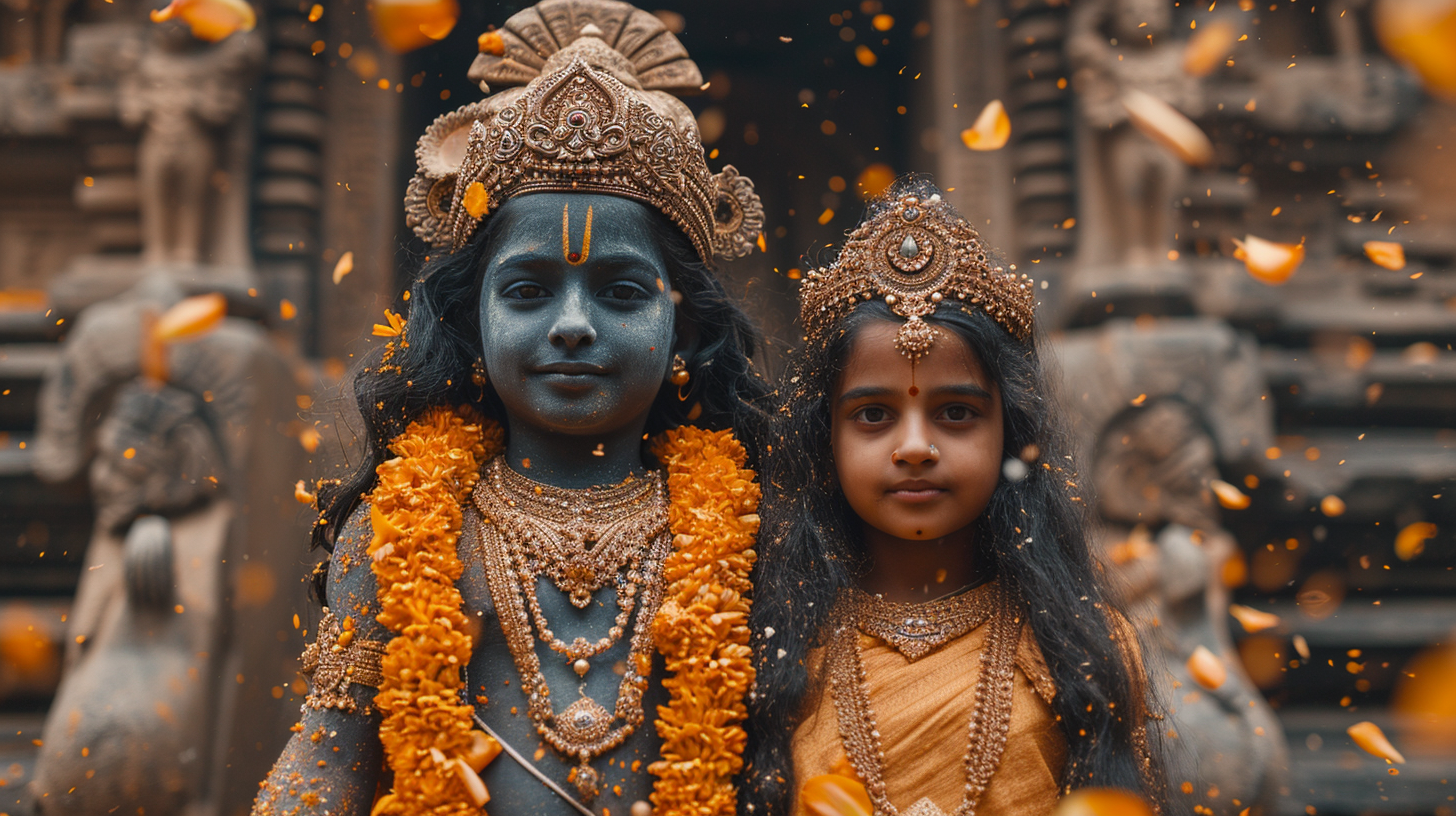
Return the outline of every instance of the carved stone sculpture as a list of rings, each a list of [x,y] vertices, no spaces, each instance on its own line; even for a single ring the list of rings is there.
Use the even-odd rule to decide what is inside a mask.
[[[1164,705],[1170,776],[1177,813],[1199,805],[1220,816],[1234,816],[1245,808],[1272,815],[1287,762],[1287,751],[1277,718],[1242,669],[1229,633],[1228,592],[1221,582],[1221,566],[1235,552],[1236,542],[1221,525],[1208,482],[1219,477],[1218,463],[1237,460],[1270,441],[1272,420],[1253,344],[1214,320],[1181,320],[1142,329],[1124,321],[1073,334],[1058,345],[1069,401],[1089,468],[1104,559],[1122,587],[1124,601],[1143,640],[1150,677]],[[1219,657],[1229,670],[1227,679],[1216,690],[1200,687],[1185,664],[1200,645]],[[1182,781],[1192,781],[1192,794],[1182,791]]]
[[[237,36],[217,45],[202,45],[180,23],[156,27],[150,46],[135,72],[122,81],[119,100],[121,117],[126,124],[144,127],[137,156],[143,230],[144,260],[154,263],[192,264],[200,261],[209,203],[208,192],[218,165],[219,148],[217,130],[238,115],[247,99],[244,72],[255,59],[249,39]]]
[[[285,687],[292,678],[291,616],[304,602],[302,589],[289,579],[304,567],[295,548],[272,546],[301,536],[304,526],[291,492],[292,481],[306,472],[302,447],[282,432],[296,415],[293,367],[258,324],[227,317],[213,331],[169,347],[167,382],[141,377],[140,348],[147,313],[160,314],[184,295],[172,281],[154,277],[124,296],[83,311],[42,390],[36,448],[38,474],[54,482],[89,475],[98,521],[68,624],[66,672],[48,718],[31,788],[41,813],[95,814],[142,809],[148,815],[232,813],[247,802],[291,714],[291,705],[269,687]]]

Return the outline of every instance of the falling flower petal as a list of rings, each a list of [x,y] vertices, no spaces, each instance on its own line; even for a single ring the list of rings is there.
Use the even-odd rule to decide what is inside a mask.
[[[1337,517],[1343,515],[1346,510],[1346,504],[1341,498],[1332,494],[1324,497],[1320,503],[1320,510],[1328,517]]]
[[[1415,751],[1449,755],[1456,752],[1456,685],[1450,681],[1456,674],[1456,643],[1434,644],[1422,650],[1402,668],[1391,698],[1391,709],[1400,718],[1402,742]]]
[[[1363,721],[1347,728],[1347,733],[1360,748],[1373,755],[1384,759],[1388,762],[1404,764],[1406,760],[1403,756],[1389,741],[1379,726],[1369,721]]]
[[[460,9],[456,0],[373,0],[368,6],[371,12],[376,38],[395,53],[404,53],[444,39],[453,28],[459,16]]]
[[[1405,268],[1406,260],[1403,245],[1397,242],[1375,241],[1366,241],[1363,245],[1364,252],[1371,261],[1378,265],[1391,270],[1399,270]]]
[[[857,780],[840,774],[826,774],[811,778],[805,782],[801,791],[801,801],[806,811],[813,816],[871,816],[873,808],[864,785]]]
[[[856,181],[856,192],[862,200],[867,200],[877,197],[887,189],[894,180],[896,176],[894,169],[885,163],[875,163],[869,165],[861,172]]]
[[[286,321],[294,319],[297,315],[298,311],[296,305],[287,299],[281,299],[279,306],[279,312],[281,319]]]
[[[761,252],[766,252],[766,239],[764,233],[760,232],[757,236],[756,243]]]
[[[1402,351],[1401,356],[1402,361],[1416,365],[1428,365],[1436,362],[1440,355],[1440,350],[1435,344],[1428,341],[1421,341],[1412,344]]]
[[[1439,530],[1434,523],[1426,522],[1418,522],[1409,525],[1400,530],[1395,540],[1395,554],[1403,561],[1409,561],[1420,555],[1424,550],[1426,540],[1435,536]]]
[[[316,22],[323,17],[324,7],[320,4],[313,4],[310,9],[307,18],[309,22]]]
[[[1081,788],[1060,799],[1053,816],[1152,816],[1153,811],[1144,800],[1127,790],[1111,788]]]
[[[1216,689],[1223,685],[1227,677],[1227,670],[1223,662],[1204,646],[1198,646],[1193,652],[1186,663],[1186,667],[1193,679],[1206,689]]]
[[[1188,41],[1184,51],[1183,70],[1191,76],[1202,77],[1212,72],[1224,62],[1237,38],[1237,32],[1232,25],[1224,21],[1218,21],[1197,31]]]
[[[501,33],[497,30],[492,30],[479,35],[477,39],[478,51],[482,53],[490,54],[494,56],[502,56],[504,53],[504,42]]]
[[[1246,235],[1243,241],[1233,239],[1237,247],[1234,253],[1236,259],[1244,261],[1247,269],[1252,276],[1265,284],[1278,285],[1286,282],[1304,260],[1305,252],[1303,244],[1291,244],[1271,242],[1252,235]]]
[[[188,24],[194,37],[209,42],[221,41],[237,31],[250,31],[256,26],[256,15],[251,5],[243,0],[173,0],[167,7],[150,11],[150,19],[157,24],[176,18]]]
[[[1235,486],[1222,480],[1214,479],[1209,484],[1222,507],[1233,510],[1241,510],[1250,506],[1251,500]]]
[[[307,491],[305,481],[301,479],[296,482],[294,496],[295,500],[301,504],[310,505],[314,503],[316,499],[316,495]]]
[[[393,337],[401,335],[405,324],[405,319],[391,310],[385,309],[385,316],[389,325],[375,324],[373,326],[372,335],[383,337]]]
[[[346,251],[339,259],[335,266],[332,275],[333,283],[337,285],[343,280],[343,278],[352,272],[354,267],[354,257],[352,251]]]
[[[500,743],[487,733],[480,731],[471,731],[472,743],[462,759],[468,767],[476,773],[480,772],[503,751]]]
[[[1306,660],[1310,659],[1310,650],[1306,639],[1301,635],[1297,634],[1293,636],[1292,641],[1296,651],[1301,657]]]
[[[1203,131],[1183,114],[1165,102],[1142,91],[1130,90],[1122,97],[1122,103],[1134,125],[1147,136],[1188,164],[1198,166],[1209,164],[1214,158],[1213,146]]]
[[[321,436],[317,430],[313,428],[307,428],[299,434],[299,442],[306,452],[313,453],[317,450],[321,441]]]
[[[967,148],[978,151],[991,151],[1001,149],[1007,142],[1011,132],[1011,124],[1002,102],[997,98],[985,106],[972,126],[961,132],[961,139]]]
[[[1242,626],[1246,632],[1253,633],[1280,626],[1281,620],[1279,616],[1243,605],[1234,604],[1229,607],[1230,613]]]
[[[476,808],[480,808],[490,801],[490,797],[486,787],[477,774],[463,761],[456,759],[451,761],[459,779]]]
[[[489,202],[489,195],[482,183],[477,181],[468,186],[463,197],[463,204],[471,217],[479,219],[487,213]]]
[[[226,315],[227,307],[226,297],[214,293],[186,298],[168,309],[158,320],[153,330],[156,341],[167,343],[198,337],[215,329]]]
[[[1456,97],[1456,5],[1446,0],[1379,0],[1372,15],[1378,40],[1388,53],[1412,68],[1430,91],[1449,97]]]

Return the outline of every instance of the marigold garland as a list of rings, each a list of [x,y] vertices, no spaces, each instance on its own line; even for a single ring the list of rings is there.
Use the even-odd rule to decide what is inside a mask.
[[[412,424],[388,446],[397,457],[378,466],[379,483],[369,496],[374,536],[369,546],[381,607],[377,620],[395,634],[383,659],[384,680],[374,702],[385,716],[379,732],[394,779],[394,789],[376,802],[371,816],[414,816],[425,813],[456,816],[478,812],[461,769],[472,744],[472,707],[458,702],[472,646],[455,583],[463,571],[456,549],[464,504],[478,479],[480,467],[501,450],[501,428],[470,409],[434,408]],[[731,780],[743,765],[745,697],[754,680],[747,622],[760,493],[743,448],[729,432],[682,427],[657,437],[652,451],[667,466],[674,550],[663,565],[668,594],[652,626],[656,645],[665,658],[670,703],[657,709],[662,759],[648,767],[656,779],[651,799],[657,816],[730,816],[736,808],[736,789]]]
[[[663,742],[660,761],[650,764],[649,771],[658,777],[651,798],[655,816],[731,816],[736,810],[736,789],[731,779],[742,768],[746,734],[740,723],[748,716],[744,699],[754,680],[748,625],[750,572],[754,564],[760,490],[753,471],[744,468],[746,452],[729,431],[710,432],[690,426],[664,433],[654,444],[654,453],[667,467],[674,550],[663,567],[669,590],[653,625],[656,646],[665,658],[670,703],[658,708],[657,731]]]
[[[382,661],[383,681],[374,702],[384,716],[379,735],[394,776],[394,790],[376,801],[371,816],[471,814],[478,812],[463,766],[472,749],[472,706],[459,703],[463,668],[469,661],[472,645],[455,582],[463,572],[456,545],[462,522],[461,505],[479,478],[480,465],[501,448],[501,429],[469,409],[433,408],[388,445],[396,457],[377,466],[378,483],[369,496],[373,537],[369,546],[381,609],[376,619],[395,634]]]

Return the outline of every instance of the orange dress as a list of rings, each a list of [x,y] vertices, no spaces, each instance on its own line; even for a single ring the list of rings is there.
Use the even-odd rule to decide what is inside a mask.
[[[889,801],[902,812],[925,796],[949,815],[959,806],[966,778],[962,758],[967,749],[969,716],[989,624],[984,624],[912,662],[880,639],[860,634],[865,672],[885,758],[886,791]],[[1049,705],[1056,691],[1028,624],[1023,624],[1016,654],[1010,728],[1003,757],[977,807],[977,816],[1041,816],[1053,812],[1060,792],[1059,781],[1066,753],[1065,740]],[[834,701],[826,680],[808,698],[809,712],[793,736],[793,759],[797,786],[815,776],[830,773],[854,775],[841,741]],[[810,656],[811,676],[823,678],[821,649]],[[808,816],[800,799],[797,813]]]

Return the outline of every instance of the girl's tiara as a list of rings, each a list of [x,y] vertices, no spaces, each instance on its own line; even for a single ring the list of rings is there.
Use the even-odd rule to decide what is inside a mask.
[[[835,261],[825,268],[809,270],[800,293],[801,321],[810,342],[824,343],[837,323],[859,303],[880,296],[895,314],[907,319],[896,336],[896,347],[913,362],[926,352],[934,342],[935,332],[922,318],[934,312],[941,300],[951,298],[980,308],[1011,335],[1024,342],[1032,333],[1034,305],[1031,278],[991,265],[978,232],[936,193],[924,199],[908,194],[884,203],[850,235]]]

